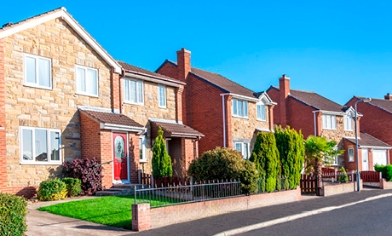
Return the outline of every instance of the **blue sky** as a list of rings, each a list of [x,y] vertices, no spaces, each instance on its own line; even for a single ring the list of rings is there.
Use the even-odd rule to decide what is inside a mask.
[[[233,1],[207,1],[203,0],[193,1],[63,1],[50,0],[37,3],[33,1],[9,1],[0,8],[0,24],[18,21],[62,6],[115,58],[149,70],[155,71],[165,59],[176,61],[176,51],[184,47],[191,51],[191,66],[218,73],[255,91],[264,91],[272,85],[278,85],[278,78],[283,74],[287,74],[291,79],[291,88],[316,92],[341,104],[345,103],[354,95],[381,98],[387,93],[392,91],[392,30],[391,26],[392,20],[392,1],[383,0],[371,1]]]

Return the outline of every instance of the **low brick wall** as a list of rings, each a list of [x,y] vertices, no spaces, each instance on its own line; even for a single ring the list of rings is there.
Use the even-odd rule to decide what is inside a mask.
[[[345,193],[356,191],[357,187],[357,183],[355,182],[351,182],[347,183],[342,183],[336,184],[324,185],[324,194],[321,196],[328,196]],[[360,186],[362,186],[362,179],[360,182]]]
[[[392,182],[389,182],[382,178],[380,181],[380,188],[383,189],[392,189]]]
[[[247,196],[243,196],[209,201],[177,205],[150,209],[149,214],[149,218],[150,228],[156,228],[164,226],[212,216],[226,213],[234,211],[238,211],[267,206],[292,202],[302,200],[300,187],[295,190],[283,191],[279,192],[260,194]],[[139,215],[138,217],[139,225],[144,223],[139,219],[146,219]],[[133,225],[133,230],[140,230],[146,226],[138,228],[136,225]],[[143,213],[146,211],[139,211],[139,213]]]

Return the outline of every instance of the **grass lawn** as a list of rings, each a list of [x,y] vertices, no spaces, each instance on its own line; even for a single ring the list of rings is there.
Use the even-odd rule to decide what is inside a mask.
[[[132,211],[131,207],[134,202],[134,196],[109,196],[107,197],[96,197],[98,198],[84,200],[67,202],[40,208],[37,210],[46,211],[55,214],[74,218],[111,226],[129,229],[132,229]],[[150,205],[162,205],[163,202],[152,201]],[[173,202],[169,200],[168,202]]]

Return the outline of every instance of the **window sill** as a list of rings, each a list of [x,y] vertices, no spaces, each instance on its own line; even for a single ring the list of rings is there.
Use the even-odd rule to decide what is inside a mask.
[[[92,97],[96,98],[100,97],[98,95],[90,94],[76,92],[75,95],[79,95]]]
[[[147,163],[147,160],[139,160],[140,163]]]
[[[23,86],[28,87],[39,89],[49,90],[53,90],[53,87],[46,87],[40,86],[33,84],[23,84]]]
[[[128,101],[123,101],[123,104],[134,105],[140,106],[144,106],[144,103],[136,103]]]
[[[335,130],[336,131],[338,129],[334,128],[336,129],[328,128],[323,128],[323,130]]]
[[[258,121],[265,122],[268,120],[258,119],[259,118],[255,119]]]
[[[245,119],[249,119],[249,117],[248,116],[244,116],[232,115],[232,117],[237,118]]]
[[[21,165],[60,165],[63,163],[61,162],[27,162],[23,161],[25,162],[20,162]]]

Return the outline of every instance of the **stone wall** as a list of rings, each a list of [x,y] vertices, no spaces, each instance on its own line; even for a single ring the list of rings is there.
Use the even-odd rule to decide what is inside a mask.
[[[51,175],[57,175],[60,165],[34,164],[20,164],[21,160],[19,133],[19,126],[59,129],[62,134],[62,147],[61,152],[62,160],[69,160],[81,156],[80,127],[79,115],[77,111],[77,106],[88,106],[110,108],[111,104],[110,82],[111,74],[110,68],[103,59],[99,57],[87,43],[77,35],[75,31],[59,18],[4,38],[4,45],[5,95],[7,150],[7,182],[9,187],[22,186],[36,186]],[[51,59],[52,89],[37,88],[24,85],[24,53]],[[81,95],[76,93],[75,71],[75,65],[80,65],[97,69],[99,85],[97,97]]]

